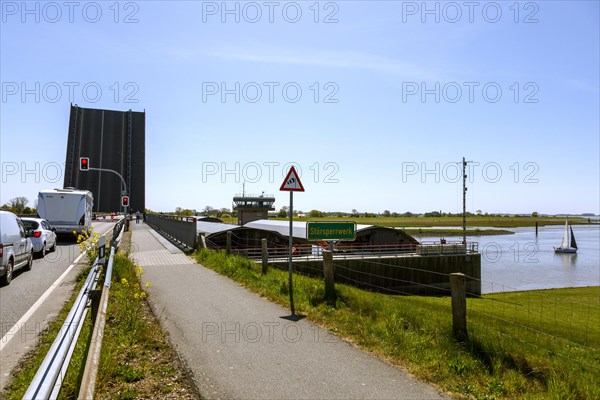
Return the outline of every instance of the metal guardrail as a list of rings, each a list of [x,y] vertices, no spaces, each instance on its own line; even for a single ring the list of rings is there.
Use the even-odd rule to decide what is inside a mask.
[[[191,249],[196,249],[198,242],[196,222],[196,219],[192,217],[179,217],[154,214],[147,214],[145,222],[162,235],[170,238]]]
[[[88,311],[90,300],[94,301],[94,296],[98,292],[93,290],[99,276],[101,264],[97,257],[88,276],[59,332],[26,392],[23,398],[28,400],[33,399],[56,399],[60,391],[70,360]],[[116,228],[120,229],[116,240],[111,240],[111,252],[106,271],[105,288],[102,292],[101,303],[104,312],[99,312],[95,322],[90,351],[93,349],[98,358],[93,361],[99,361],[99,357],[102,335],[105,323],[106,307],[108,300],[108,291],[112,274],[112,267],[114,255],[122,236],[124,223],[118,223],[113,230],[113,236]],[[88,362],[90,357],[88,352],[88,356],[80,390],[86,388],[86,395],[79,394],[79,398],[93,399],[93,390],[97,373],[98,362]],[[88,395],[90,386],[92,395]]]
[[[114,259],[115,247],[112,247],[107,267],[107,271],[104,284],[99,303],[96,319],[93,330],[81,384],[78,399],[94,399],[95,386],[100,360],[100,355],[104,329],[106,322],[106,316],[112,273],[112,266]]]
[[[115,247],[115,243],[118,247],[118,243],[120,242],[122,236],[123,230],[123,226],[125,225],[126,221],[125,219],[121,219],[113,228],[112,232],[112,236],[110,244],[110,248]]]
[[[88,294],[95,282],[96,278],[99,273],[99,267],[96,261],[76,299],[74,304],[51,347],[38,370],[24,396],[24,399],[53,399],[57,398],[61,383],[64,378],[63,366],[68,364],[70,360],[71,347],[77,342],[78,334],[87,314]]]

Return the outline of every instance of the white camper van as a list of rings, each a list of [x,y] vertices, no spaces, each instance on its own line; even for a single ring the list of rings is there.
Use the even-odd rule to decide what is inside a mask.
[[[79,190],[70,188],[62,189],[45,190],[39,192],[37,211],[40,217],[47,220],[56,230],[56,234],[72,234],[75,230],[79,235],[83,230],[90,231],[92,220],[93,196],[91,191]]]

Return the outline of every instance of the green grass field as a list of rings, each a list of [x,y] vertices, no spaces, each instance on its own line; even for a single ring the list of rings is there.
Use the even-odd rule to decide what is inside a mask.
[[[420,379],[436,385],[457,399],[600,399],[600,287],[564,289],[498,294],[469,299],[467,312],[469,340],[461,344],[452,338],[451,306],[449,297],[395,296],[375,293],[340,284],[336,285],[338,299],[334,305],[325,302],[323,280],[299,275],[294,275],[294,298],[297,312],[348,341],[393,363],[404,367]],[[196,254],[198,262],[241,283],[250,289],[285,307],[289,306],[287,272],[272,268],[262,276],[259,265],[246,259],[208,250],[202,250]]]
[[[462,217],[458,216],[450,217],[381,217],[371,218],[331,217],[315,218],[309,217],[295,218],[295,221],[310,221],[331,220],[354,221],[358,224],[364,224],[394,227],[437,227],[462,226]],[[539,226],[552,225],[561,225],[565,223],[565,217],[496,217],[482,216],[472,216],[467,218],[467,227],[484,227],[507,228],[535,226],[537,221]],[[588,218],[569,218],[570,224],[588,224]],[[275,218],[281,220],[287,220],[284,218]]]

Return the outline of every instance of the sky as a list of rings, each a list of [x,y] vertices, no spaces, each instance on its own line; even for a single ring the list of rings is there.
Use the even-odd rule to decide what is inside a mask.
[[[470,2],[354,1],[308,1],[207,2],[185,1],[72,2],[0,1],[0,160],[2,168],[0,203],[24,195],[33,204],[39,190],[62,187],[70,106],[146,112],[146,207],[155,211],[230,207],[235,193],[274,194],[277,209],[289,205],[289,193],[278,191],[291,164],[298,170],[305,192],[294,194],[294,210],[393,212],[462,212],[461,157],[467,159],[467,210],[494,213],[600,213],[600,34],[599,1]]]

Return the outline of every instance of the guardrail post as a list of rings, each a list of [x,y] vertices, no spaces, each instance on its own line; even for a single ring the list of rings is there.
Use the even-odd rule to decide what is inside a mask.
[[[88,297],[90,298],[91,302],[91,319],[92,323],[91,328],[93,330],[95,323],[100,303],[100,299],[102,294],[102,290],[90,290],[88,293]]]
[[[461,273],[451,273],[450,276],[451,301],[452,307],[452,313],[453,335],[455,339],[462,342],[468,340],[468,336],[466,322],[466,276]]]
[[[226,253],[229,254],[231,253],[232,233],[231,231],[227,231],[226,234]]]
[[[268,239],[265,238],[261,239],[261,244],[262,264],[262,273],[263,275],[267,273],[268,267],[268,253],[267,240]]]
[[[325,298],[330,302],[335,302],[336,296],[334,277],[333,252],[329,250],[323,250],[323,265],[325,284]]]

